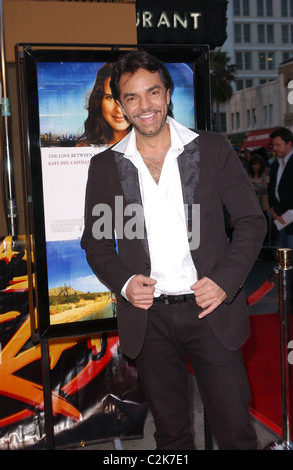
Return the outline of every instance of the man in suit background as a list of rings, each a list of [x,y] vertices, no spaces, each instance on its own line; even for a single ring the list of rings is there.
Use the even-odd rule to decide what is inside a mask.
[[[293,222],[287,225],[283,215],[291,211],[293,216],[293,136],[291,130],[284,128],[280,128],[271,133],[270,137],[272,138],[273,148],[277,157],[271,166],[270,179],[268,186],[268,195],[271,214],[274,220],[280,222],[281,226],[284,225],[279,232],[279,236],[280,246],[283,248],[289,248],[293,249]]]
[[[243,284],[256,259],[266,232],[266,224],[254,192],[239,160],[227,140],[220,135],[200,130],[193,132],[171,119],[169,110],[172,88],[172,80],[166,67],[156,58],[143,51],[134,51],[125,55],[115,64],[111,82],[112,93],[133,128],[125,139],[91,160],[86,194],[85,213],[85,228],[82,240],[89,264],[100,280],[116,293],[118,327],[121,349],[128,356],[136,359],[139,376],[153,415],[156,428],[155,437],[158,449],[194,449],[188,387],[187,352],[194,371],[211,430],[221,449],[256,449],[256,436],[249,417],[250,390],[243,364],[240,348],[250,332]],[[231,243],[227,241],[223,213],[223,203],[231,215],[235,229]],[[111,208],[111,220],[97,219],[105,205]],[[133,210],[136,211],[136,229],[134,234],[129,231]],[[115,230],[118,246],[116,251]]]
[[[271,167],[270,174],[270,178],[268,186],[268,196],[271,215],[278,225],[279,243],[281,248],[293,249],[293,134],[289,129],[281,127],[269,134],[272,139],[273,147],[277,157]],[[290,278],[290,285],[291,297],[290,301],[291,309],[291,313],[293,313],[293,273],[291,269],[289,274]]]

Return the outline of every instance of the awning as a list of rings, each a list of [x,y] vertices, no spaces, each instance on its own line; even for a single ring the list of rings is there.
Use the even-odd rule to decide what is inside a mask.
[[[249,132],[249,133],[245,140],[241,146],[241,150],[246,149],[251,150],[249,151],[262,147],[267,150],[272,150],[272,141],[270,137],[271,132],[272,132],[278,128],[271,128],[273,129],[269,129],[254,131]]]

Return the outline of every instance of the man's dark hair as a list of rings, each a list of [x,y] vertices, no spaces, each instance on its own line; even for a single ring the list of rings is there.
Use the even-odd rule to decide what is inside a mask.
[[[283,141],[287,143],[291,141],[292,143],[293,141],[293,136],[292,132],[288,129],[283,127],[281,127],[277,129],[270,134],[270,138],[272,139],[276,137],[280,137]]]
[[[116,100],[120,100],[120,79],[123,74],[128,73],[132,75],[136,73],[138,69],[142,68],[152,73],[158,72],[164,85],[166,90],[170,90],[171,95],[173,88],[173,81],[169,72],[164,63],[156,57],[141,49],[135,50],[125,54],[114,64],[110,85],[113,97]],[[171,109],[168,115],[172,115]]]

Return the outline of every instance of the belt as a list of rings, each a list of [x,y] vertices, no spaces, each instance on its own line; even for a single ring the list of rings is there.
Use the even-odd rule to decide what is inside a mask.
[[[158,297],[154,297],[154,301],[157,302],[161,302],[167,304],[172,304],[176,303],[185,302],[189,300],[195,299],[194,294],[171,295],[162,294]]]

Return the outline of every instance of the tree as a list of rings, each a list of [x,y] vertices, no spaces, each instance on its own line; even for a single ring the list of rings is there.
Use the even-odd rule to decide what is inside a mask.
[[[226,52],[222,52],[220,49],[216,51],[212,51],[210,55],[210,64],[211,72],[210,76],[211,80],[211,100],[216,106],[216,128],[219,133],[221,131],[220,118],[220,104],[224,103],[232,97],[233,91],[232,87],[232,83],[235,79],[237,67],[235,64],[229,64],[230,58],[226,56]]]
[[[71,285],[67,286],[68,285],[64,284],[64,287],[60,287],[59,292],[58,296],[59,295],[60,296],[65,295],[63,296],[67,297],[69,296],[69,292],[72,288]]]

